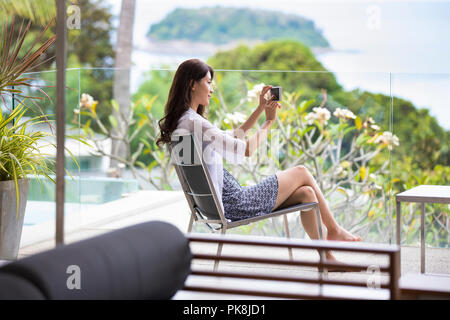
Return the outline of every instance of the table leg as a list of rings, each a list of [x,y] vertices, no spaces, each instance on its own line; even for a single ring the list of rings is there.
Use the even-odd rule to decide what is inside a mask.
[[[396,221],[396,235],[397,245],[401,246],[401,203],[402,202],[398,201],[396,203],[396,216],[397,214]]]
[[[401,273],[401,203],[402,202],[398,201],[396,203],[396,214],[397,218],[396,231],[397,244],[399,247],[399,266],[398,268],[399,272],[399,276]]]
[[[421,273],[425,273],[425,203],[421,203]]]

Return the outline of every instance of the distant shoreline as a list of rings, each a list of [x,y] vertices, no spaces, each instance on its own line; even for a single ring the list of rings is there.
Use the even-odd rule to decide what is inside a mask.
[[[186,55],[190,56],[194,55],[210,57],[220,51],[224,51],[231,50],[239,45],[244,45],[251,47],[266,42],[262,40],[239,40],[220,45],[207,42],[195,42],[187,40],[171,40],[161,41],[153,39],[148,39],[145,43],[135,46],[134,50],[152,54],[155,54],[173,56]],[[310,47],[310,49],[315,56],[333,53],[354,54],[362,53],[360,52],[362,51],[353,49],[342,50],[329,47]]]
[[[148,39],[145,43],[135,46],[134,50],[155,54],[170,55],[194,55],[211,56],[220,51],[225,51],[230,50],[240,45],[244,45],[251,47],[266,42],[262,40],[246,40],[244,39],[235,41],[220,45],[207,42],[195,42],[187,40],[171,40],[161,41],[153,39]],[[314,55],[342,52],[343,53],[358,53],[361,51],[355,50],[339,50],[329,47],[310,47],[310,48]]]

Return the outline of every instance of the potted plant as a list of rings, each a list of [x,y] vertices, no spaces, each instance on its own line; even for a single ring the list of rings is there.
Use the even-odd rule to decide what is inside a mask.
[[[25,209],[30,181],[27,176],[34,174],[38,179],[40,174],[52,180],[49,174],[54,172],[49,165],[47,155],[41,152],[39,143],[50,134],[45,132],[30,130],[33,125],[43,122],[49,122],[44,114],[24,121],[24,115],[28,109],[25,105],[24,99],[35,100],[39,97],[28,97],[23,94],[22,88],[33,86],[32,80],[23,75],[38,65],[40,56],[55,42],[55,35],[38,45],[44,34],[53,22],[51,21],[20,59],[19,55],[23,53],[23,45],[30,26],[29,22],[26,27],[23,22],[17,35],[14,29],[14,18],[11,25],[6,21],[0,34],[0,104],[1,108],[0,121],[0,260],[13,260],[17,258],[22,230]],[[17,108],[8,108],[6,102],[8,98],[18,102]]]

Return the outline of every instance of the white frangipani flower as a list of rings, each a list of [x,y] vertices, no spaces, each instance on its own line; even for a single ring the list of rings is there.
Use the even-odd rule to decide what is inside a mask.
[[[348,172],[347,171],[346,169],[341,166],[338,166],[335,172],[335,173],[338,177],[339,178],[344,178],[346,177]]]
[[[313,107],[313,112],[308,113],[305,117],[305,121],[306,120],[308,124],[313,124],[316,119],[321,125],[322,125],[327,122],[330,118],[330,113],[328,109],[320,107],[315,107],[314,109]]]
[[[88,95],[90,94],[83,93],[81,96],[80,102],[79,104],[80,108],[86,108],[90,109],[95,102],[92,96]]]
[[[375,124],[375,120],[371,117],[368,117],[366,121],[366,123],[371,124]]]
[[[230,125],[241,123],[245,121],[246,119],[246,115],[240,112],[234,112],[232,113],[233,114],[229,113],[225,115],[224,122],[227,124],[232,124]]]
[[[337,108],[333,114],[335,116],[339,118],[346,119],[355,119],[356,117],[350,110],[346,109]]]
[[[258,98],[262,90],[265,85],[264,83],[258,83],[260,84],[255,84],[252,89],[248,91],[247,96],[247,100],[250,101],[251,101]]]
[[[362,125],[362,127],[367,128],[373,128],[371,129],[378,131],[382,129],[377,125],[376,126],[375,121],[372,117],[368,117],[364,122]]]
[[[394,146],[398,146],[399,144],[399,138],[395,135],[388,131],[384,131],[383,134],[377,137],[374,142],[382,144],[387,145],[389,150],[392,150],[393,145]]]

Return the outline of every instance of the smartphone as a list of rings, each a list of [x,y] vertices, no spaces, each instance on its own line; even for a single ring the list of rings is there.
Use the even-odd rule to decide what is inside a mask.
[[[281,101],[282,97],[282,88],[280,87],[273,87],[270,89],[271,95],[271,100],[274,101]]]

